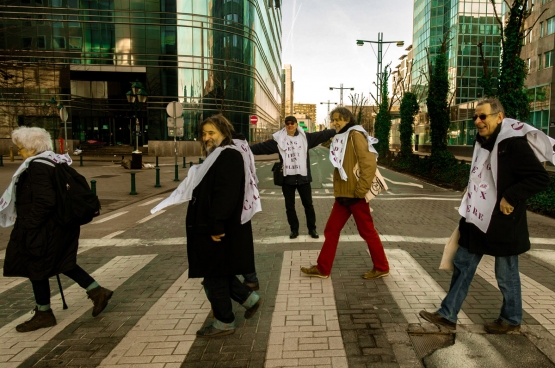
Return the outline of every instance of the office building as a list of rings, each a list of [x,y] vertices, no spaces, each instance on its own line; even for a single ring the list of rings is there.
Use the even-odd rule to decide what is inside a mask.
[[[267,0],[213,0],[209,1],[151,0],[2,0],[2,11],[0,15],[0,90],[0,133],[4,138],[18,125],[44,126],[56,137],[60,136],[60,119],[45,103],[53,98],[69,111],[69,137],[81,141],[92,140],[112,144],[130,144],[135,134],[136,115],[139,123],[140,144],[146,143],[148,139],[168,139],[166,104],[178,100],[183,104],[185,126],[183,139],[197,139],[197,124],[210,115],[221,112],[234,124],[236,130],[248,136],[250,115],[258,115],[258,134],[272,134],[279,126],[281,107],[281,10],[268,6]],[[146,103],[129,104],[125,96],[134,81],[139,81],[148,95]]]
[[[294,103],[294,113],[307,115],[313,122],[316,122],[317,120],[316,104],[312,104]]]

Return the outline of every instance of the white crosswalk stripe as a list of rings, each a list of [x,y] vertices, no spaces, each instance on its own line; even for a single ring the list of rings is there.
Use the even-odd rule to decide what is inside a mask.
[[[437,311],[440,307],[442,300],[446,296],[446,292],[428,273],[407,251],[399,249],[386,249],[386,253],[390,266],[390,276],[382,278],[384,281],[408,322],[409,323],[420,323],[427,322],[418,315],[419,311],[425,309],[431,312]],[[458,323],[464,325],[473,324],[470,318],[462,310],[458,316]]]
[[[305,365],[318,366],[347,367],[346,354],[339,325],[333,287],[331,279],[323,279],[305,276],[300,273],[300,266],[316,262],[319,251],[284,251],[279,287],[272,319],[265,367],[295,367]]]
[[[84,291],[79,285],[75,284],[64,291],[66,299],[71,306],[68,310],[57,310],[55,315],[57,320],[57,325],[50,328],[43,328],[36,331],[24,333],[16,332],[15,327],[29,319],[32,314],[27,314],[14,320],[0,328],[0,365],[4,368],[16,367],[33,354],[76,319],[80,317],[92,307],[91,302]],[[149,255],[119,256],[114,258],[91,274],[99,284],[109,289],[114,290],[151,261],[157,255],[151,254]],[[60,295],[52,298],[52,304],[60,303]]]
[[[139,366],[150,367],[154,364],[161,363],[182,363],[196,337],[196,331],[201,328],[210,310],[210,304],[207,299],[200,279],[189,279],[187,269],[125,336],[124,338],[101,363],[100,367],[119,367],[131,365],[135,367]]]

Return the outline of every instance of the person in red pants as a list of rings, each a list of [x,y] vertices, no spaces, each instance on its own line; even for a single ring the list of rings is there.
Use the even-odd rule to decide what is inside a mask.
[[[374,265],[373,269],[365,273],[362,277],[366,279],[374,279],[389,276],[389,264],[382,243],[373,223],[369,205],[365,199],[365,194],[369,191],[377,166],[377,153],[372,144],[378,143],[376,139],[372,137],[361,127],[355,124],[355,120],[351,112],[343,107],[338,107],[330,113],[332,126],[336,129],[337,133],[330,147],[330,161],[335,168],[334,173],[334,195],[336,199],[324,231],[325,240],[316,265],[301,268],[301,272],[309,276],[326,278],[330,275],[338,244],[341,231],[349,218],[353,215],[359,233],[366,242]],[[357,162],[359,167],[359,179],[354,173],[354,169]]]

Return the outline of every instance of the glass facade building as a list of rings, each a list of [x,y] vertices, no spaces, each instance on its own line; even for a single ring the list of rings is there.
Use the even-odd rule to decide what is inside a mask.
[[[447,40],[448,71],[450,79],[452,105],[464,110],[467,104],[482,97],[482,89],[478,84],[478,80],[484,73],[478,43],[481,43],[488,69],[494,78],[498,75],[501,51],[501,37],[495,13],[502,15],[502,0],[496,0],[496,10],[489,0],[414,0],[413,50],[413,61],[411,76],[413,88],[418,92],[426,92],[428,81],[427,76],[429,63],[440,50],[443,40]],[[467,137],[474,135],[474,125],[469,119],[459,120],[465,114],[453,113],[450,134],[450,144],[467,144]],[[418,144],[430,144],[429,127],[425,119],[421,119],[419,124],[415,128],[415,133],[418,138]]]
[[[258,115],[258,124],[253,137],[263,139],[279,128],[281,104],[281,11],[268,6],[268,0],[1,0],[0,29],[0,81],[0,136],[7,137],[12,129],[20,125],[42,126],[50,130],[54,137],[63,136],[60,132],[60,119],[44,104],[53,97],[68,109],[69,139],[94,140],[111,144],[131,144],[134,138],[136,117],[140,120],[140,144],[146,143],[148,139],[168,140],[166,105],[172,101],[180,101],[184,109],[184,140],[197,139],[197,124],[210,115],[221,112],[232,122],[236,130],[248,136],[250,115]],[[149,96],[146,103],[128,104],[126,96],[132,82],[140,80]]]

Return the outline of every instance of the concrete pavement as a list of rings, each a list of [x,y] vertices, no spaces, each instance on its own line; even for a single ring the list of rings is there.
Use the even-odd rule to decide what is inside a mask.
[[[492,361],[501,361],[508,367],[555,367],[555,220],[529,213],[530,234],[534,250],[519,258],[523,284],[524,318],[522,334],[493,337],[485,335],[482,324],[497,317],[502,299],[492,275],[494,266],[491,259],[485,258],[475,277],[461,313],[457,332],[443,350],[426,350],[425,345],[439,347],[432,340],[441,340],[442,332],[421,320],[416,313],[421,309],[434,310],[449,287],[451,272],[437,270],[445,241],[457,224],[460,193],[431,186],[401,174],[383,170],[382,174],[389,179],[390,190],[371,202],[373,216],[391,266],[391,276],[376,280],[363,280],[360,276],[373,267],[365,243],[358,237],[355,222],[350,219],[344,229],[331,276],[325,280],[301,276],[298,267],[314,263],[324,240],[308,238],[302,206],[297,200],[297,211],[301,225],[301,237],[290,241],[281,191],[266,179],[262,195],[263,211],[253,218],[257,270],[261,285],[260,295],[266,300],[260,310],[250,321],[243,318],[244,309],[234,303],[238,328],[235,334],[218,339],[196,339],[194,333],[202,325],[211,320],[203,291],[198,279],[188,279],[184,221],[186,205],[171,207],[157,217],[145,220],[153,203],[141,206],[161,196],[159,192],[100,216],[99,221],[124,210],[127,214],[110,221],[87,224],[82,230],[79,264],[104,284],[114,288],[115,294],[105,312],[96,318],[91,318],[86,294],[67,278],[61,276],[70,310],[62,311],[56,284],[52,281],[53,310],[60,323],[56,327],[31,334],[14,334],[13,325],[28,318],[33,301],[30,283],[0,277],[0,366],[43,367],[60,366],[105,367],[346,367],[484,367]],[[321,177],[313,190],[318,229],[322,234],[333,200],[325,170],[315,169],[316,175]],[[106,199],[128,196],[124,172],[106,179]],[[316,167],[325,167],[325,153],[313,150],[311,158]],[[261,180],[269,177],[270,162],[258,162],[257,169]],[[122,181],[121,189],[116,190],[116,181]],[[114,222],[120,231],[114,236]]]

